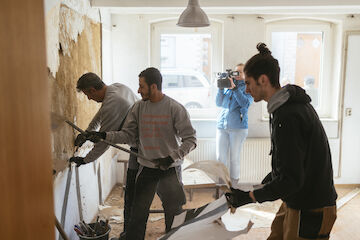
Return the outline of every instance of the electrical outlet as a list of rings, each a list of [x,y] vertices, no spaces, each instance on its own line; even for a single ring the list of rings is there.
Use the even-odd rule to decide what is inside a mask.
[[[352,114],[352,108],[346,108],[345,111],[345,116],[351,116]]]

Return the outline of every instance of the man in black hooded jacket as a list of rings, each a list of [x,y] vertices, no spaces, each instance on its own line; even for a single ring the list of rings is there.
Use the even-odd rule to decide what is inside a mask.
[[[246,192],[235,189],[225,195],[232,206],[238,207],[248,203],[272,201],[282,198],[283,202],[271,226],[271,233],[267,240],[329,239],[329,235],[336,218],[336,200],[337,196],[334,185],[330,150],[326,134],[319,118],[310,103],[311,99],[302,88],[294,85],[288,85],[281,88],[279,82],[279,74],[280,70],[278,62],[271,54],[265,44],[261,43],[256,46],[260,53],[253,56],[246,64],[244,68],[245,75],[246,91],[251,94],[255,102],[263,100],[269,103],[267,107],[270,115],[270,122],[272,165],[272,171],[265,178],[262,183],[263,187],[254,191]]]

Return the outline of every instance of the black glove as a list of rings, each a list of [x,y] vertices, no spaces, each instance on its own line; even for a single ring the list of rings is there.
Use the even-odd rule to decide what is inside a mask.
[[[262,180],[261,184],[265,184],[271,181],[272,181],[272,172],[271,172]]]
[[[249,195],[249,194],[248,190],[247,192],[237,189],[231,188],[231,192],[225,194],[226,197],[228,202],[230,203],[230,205],[236,208],[251,203],[253,203],[253,201]]]
[[[76,163],[76,167],[78,167],[82,165],[83,165],[87,164],[84,162],[84,158],[82,157],[71,157],[69,160],[69,162],[73,162]]]
[[[169,167],[173,162],[174,164],[174,160],[169,156],[168,156],[164,158],[159,158],[154,160],[158,165],[158,166],[161,170],[165,170],[169,169]]]
[[[89,140],[95,143],[99,142],[100,141],[102,140],[100,139],[106,139],[106,132],[102,132],[90,131],[92,132],[87,132],[86,135],[87,140]]]
[[[85,134],[78,134],[74,142],[74,146],[76,146],[81,147],[87,140],[87,138]]]

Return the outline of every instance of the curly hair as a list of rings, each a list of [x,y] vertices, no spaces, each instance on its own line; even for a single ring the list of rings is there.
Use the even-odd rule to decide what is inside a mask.
[[[257,83],[259,77],[263,74],[267,75],[269,79],[272,86],[276,88],[280,88],[279,77],[280,73],[280,69],[279,65],[278,60],[271,55],[271,51],[267,47],[265,43],[258,43],[256,47],[259,53],[250,58],[246,63],[244,67],[244,71],[246,76],[254,78]]]

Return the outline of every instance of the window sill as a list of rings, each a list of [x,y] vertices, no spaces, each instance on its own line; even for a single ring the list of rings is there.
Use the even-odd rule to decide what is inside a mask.
[[[323,122],[338,122],[339,120],[334,118],[330,118],[324,117],[325,118],[320,117],[320,121]],[[267,117],[262,117],[261,120],[261,122],[268,122],[269,120],[269,118]]]
[[[215,118],[192,118],[189,120],[193,121],[200,122],[217,122],[217,119]]]

